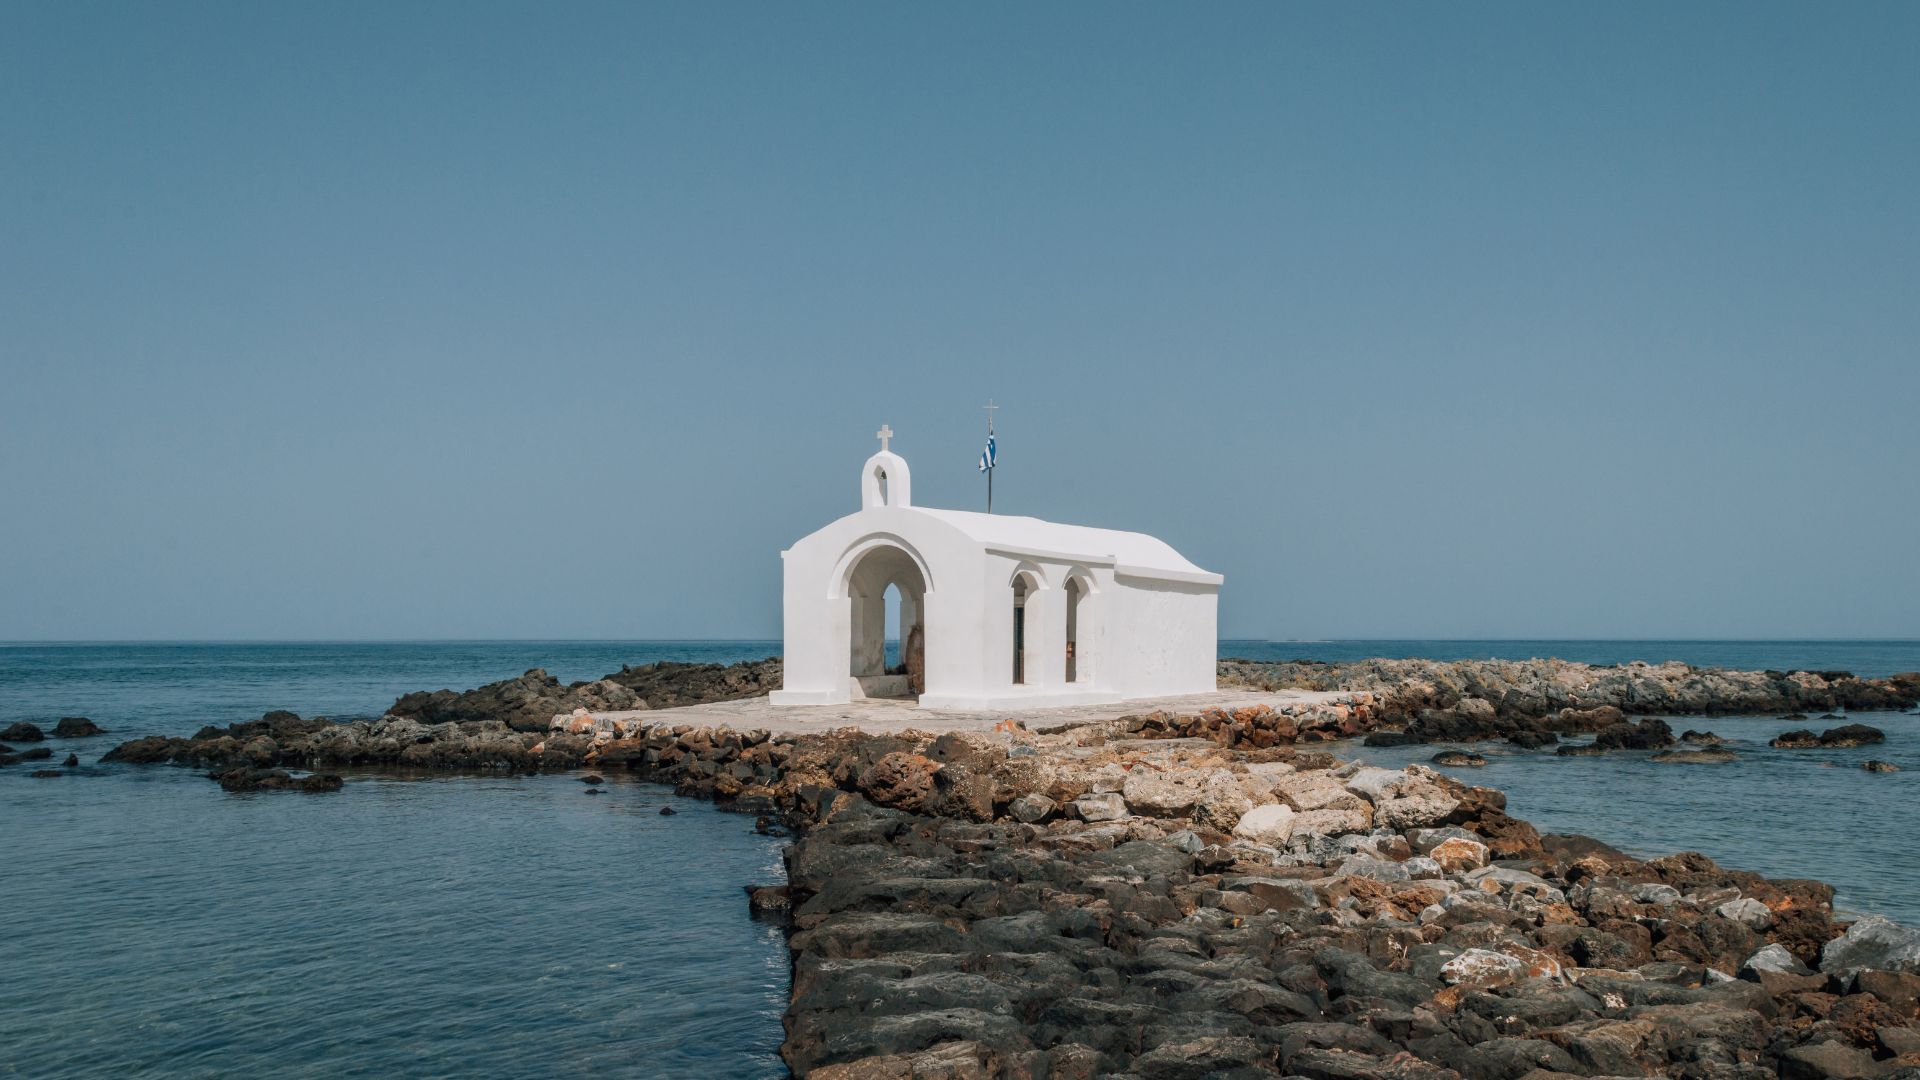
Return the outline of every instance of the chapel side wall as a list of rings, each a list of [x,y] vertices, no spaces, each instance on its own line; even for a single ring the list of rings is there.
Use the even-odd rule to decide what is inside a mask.
[[[1116,621],[1103,643],[1119,665],[1113,671],[1115,689],[1126,697],[1136,698],[1210,692],[1216,689],[1217,621],[1217,587],[1186,583],[1122,577],[1116,590]]]
[[[783,690],[844,699],[851,628],[847,612],[828,602],[824,581],[830,569],[813,546],[797,546],[785,553],[783,579]]]

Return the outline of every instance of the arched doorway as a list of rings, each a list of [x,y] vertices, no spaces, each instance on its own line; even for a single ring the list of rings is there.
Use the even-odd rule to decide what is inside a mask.
[[[850,612],[849,674],[856,682],[867,697],[913,697],[924,691],[925,647],[924,605],[926,590],[925,579],[913,557],[900,547],[881,543],[862,554],[850,570],[846,589]],[[887,647],[890,635],[898,642],[898,663],[888,664]],[[895,595],[893,625],[889,627],[889,591]]]

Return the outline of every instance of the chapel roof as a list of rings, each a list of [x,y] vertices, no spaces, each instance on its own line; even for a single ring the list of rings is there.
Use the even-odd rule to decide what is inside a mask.
[[[913,511],[927,515],[952,526],[982,545],[1091,559],[1111,559],[1119,566],[1165,574],[1214,578],[1163,541],[1143,533],[1063,524],[1030,517],[912,506]]]

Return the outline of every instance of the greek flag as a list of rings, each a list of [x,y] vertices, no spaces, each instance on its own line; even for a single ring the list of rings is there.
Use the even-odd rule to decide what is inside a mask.
[[[979,461],[978,470],[982,472],[988,472],[994,468],[997,461],[994,437],[990,433],[985,447]]]

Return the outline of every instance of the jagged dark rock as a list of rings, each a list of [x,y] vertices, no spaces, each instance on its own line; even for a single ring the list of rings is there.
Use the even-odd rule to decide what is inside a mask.
[[[54,738],[78,738],[95,736],[107,733],[106,729],[99,728],[91,719],[84,717],[64,717],[59,720],[53,733]]]
[[[37,742],[46,739],[43,731],[33,724],[23,721],[14,723],[0,731],[0,741],[9,742]]]

